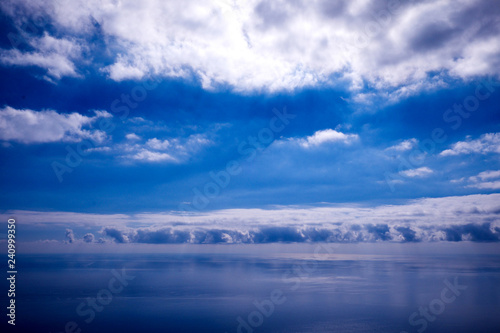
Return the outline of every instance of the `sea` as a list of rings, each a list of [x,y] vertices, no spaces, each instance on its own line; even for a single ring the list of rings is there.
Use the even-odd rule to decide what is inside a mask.
[[[300,247],[285,244],[272,246],[185,246],[135,250],[82,253],[26,253],[16,256],[17,270],[15,285],[15,326],[7,323],[10,317],[3,314],[2,332],[68,332],[72,333],[131,332],[235,332],[239,333],[270,332],[283,333],[350,332],[500,332],[500,254],[497,247],[433,247],[425,244],[384,246],[351,244],[347,245],[316,244]],[[7,314],[9,282],[4,279],[2,309]]]

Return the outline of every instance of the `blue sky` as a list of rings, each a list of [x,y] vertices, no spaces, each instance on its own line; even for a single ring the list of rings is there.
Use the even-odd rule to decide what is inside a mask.
[[[495,204],[500,187],[500,23],[500,8],[495,1],[340,1],[336,2],[318,1],[261,1],[167,2],[98,2],[2,1],[0,23],[0,116],[1,194],[0,207],[5,215],[25,217],[34,236],[40,222],[52,224],[55,214],[65,214],[66,221],[43,236],[48,239],[63,239],[64,229],[79,230],[80,238],[87,232],[116,241],[138,239],[137,227],[155,231],[185,220],[185,211],[192,215],[188,223],[218,224],[226,216],[245,218],[248,228],[306,228],[313,222],[362,224],[368,233],[349,240],[430,240],[498,240],[499,206]],[[280,229],[281,236],[273,238],[273,229],[258,230],[272,233],[253,237],[251,241],[310,241],[328,239]],[[365,225],[386,225],[394,206],[404,216],[415,204],[424,218],[401,218],[381,235]],[[363,212],[355,219],[335,210],[352,206],[380,213],[378,220]],[[446,227],[455,222],[480,226],[472,232],[464,226],[455,238]],[[419,224],[432,225],[436,233],[423,234]],[[438,205],[451,215],[444,217],[432,211]],[[118,225],[121,236],[115,238],[110,230]],[[244,243],[241,234],[225,234]],[[287,221],[276,219],[273,214],[290,216]],[[477,230],[485,237],[474,238]]]

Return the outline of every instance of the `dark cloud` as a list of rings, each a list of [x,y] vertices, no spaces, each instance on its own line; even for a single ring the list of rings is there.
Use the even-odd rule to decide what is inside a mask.
[[[256,243],[265,243],[288,242],[305,242],[305,236],[298,231],[297,228],[287,227],[269,227],[267,228],[262,228],[259,232],[255,233],[253,238]]]
[[[286,24],[289,19],[293,14],[289,12],[289,8],[302,7],[302,1],[287,1],[279,0],[269,1],[265,0],[260,2],[255,8],[254,11],[257,17],[261,19],[261,28],[266,29],[276,27],[280,27]]]
[[[416,232],[410,228],[408,227],[396,227],[395,230],[396,230],[401,233],[401,234],[404,238],[405,241],[410,242],[415,242],[419,240],[416,237]]]
[[[488,222],[483,224],[467,224],[465,225],[451,226],[443,230],[446,232],[446,240],[456,242],[463,240],[463,237],[468,238],[470,237],[470,240],[476,242],[496,242],[500,240],[499,237],[498,228],[495,228],[495,232],[491,231],[491,226]]]
[[[72,229],[66,229],[66,233],[65,235],[67,239],[68,242],[70,243],[74,243],[75,241],[75,236]]]
[[[446,226],[430,225],[420,226],[416,224],[410,226],[406,225],[374,224],[361,225],[357,224],[333,225],[326,227],[274,226],[266,226],[238,230],[219,228],[203,228],[197,227],[190,229],[160,228],[149,227],[143,228],[127,228],[107,227],[102,230],[103,234],[118,243],[177,244],[181,243],[202,244],[235,244],[298,243],[331,242],[340,243],[373,242],[385,241],[390,242],[405,242],[438,241],[442,240],[454,242],[469,240],[475,242],[500,242],[500,229],[491,227],[491,223],[471,224]]]
[[[408,38],[410,49],[417,53],[423,53],[433,50],[446,50],[447,46],[451,44],[457,45],[466,40],[472,41],[490,38],[496,36],[500,33],[500,23],[498,20],[500,13],[500,7],[497,0],[481,0],[477,1],[473,1],[461,6],[457,6],[451,11],[447,17],[435,15],[434,20],[430,20],[421,24],[415,24]],[[371,4],[371,9],[367,12],[377,13],[387,7],[388,2],[382,1],[378,1]],[[410,2],[400,7],[407,11],[412,9]],[[440,7],[437,3],[435,7]]]
[[[475,27],[475,31],[474,38],[486,38],[500,34],[500,23],[498,19],[500,12],[500,6],[497,0],[483,0],[479,1],[471,2],[468,6],[463,8],[463,10],[457,11],[456,15],[451,19],[455,22],[458,22],[462,27],[469,26]]]
[[[128,239],[121,230],[112,227],[108,227],[103,229],[103,234],[111,238],[115,241],[119,243],[124,243],[128,242]]]
[[[373,234],[377,240],[379,239],[384,241],[389,240],[391,238],[388,225],[380,224],[376,224],[378,225],[367,225],[366,228],[369,232]]]
[[[164,228],[159,230],[151,231],[139,229],[135,235],[133,241],[139,243],[186,243],[189,239],[189,233],[185,231],[174,231],[170,228]]]
[[[443,22],[439,23],[433,23],[428,25],[421,29],[418,33],[410,42],[412,44],[412,48],[417,51],[428,51],[439,47],[445,44],[450,41],[459,34],[460,30]]]
[[[95,237],[94,236],[92,233],[88,233],[84,235],[83,240],[83,241],[87,243],[91,243],[93,242]]]
[[[346,2],[344,1],[322,1],[320,5],[319,9],[323,15],[327,16],[325,17],[333,18],[341,16],[345,12],[346,8]]]

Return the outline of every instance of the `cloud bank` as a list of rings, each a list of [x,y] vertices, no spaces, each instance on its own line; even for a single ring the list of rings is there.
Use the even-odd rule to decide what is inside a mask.
[[[148,213],[130,215],[122,214],[107,215],[74,213],[52,213],[16,211],[10,212],[0,217],[15,216],[17,220],[55,230],[63,226],[67,227],[66,235],[70,243],[80,242],[93,243],[98,238],[100,244],[106,240],[121,243],[177,244],[182,243],[200,244],[219,243],[235,244],[239,243],[252,244],[288,242],[306,243],[319,242],[425,242],[453,241],[494,242],[500,241],[500,194],[459,196],[455,197],[431,198],[413,200],[401,205],[386,205],[371,207],[356,206],[292,207],[276,207],[269,209],[230,209],[186,214],[182,212]],[[83,227],[87,231],[89,227],[100,233],[99,238],[89,233],[75,236],[74,229]]]
[[[390,225],[386,224],[346,224],[341,223],[323,227],[266,226],[250,229],[188,228],[130,228],[108,227],[103,228],[102,233],[117,243],[177,244],[181,243],[198,244],[218,244],[222,243],[233,244],[297,243],[331,242],[338,243],[379,242],[422,242],[449,241],[496,242],[500,241],[500,224],[484,223],[485,224],[445,225],[425,226],[401,224]]]
[[[99,50],[92,42],[97,37],[103,41],[102,46],[113,59],[101,72],[116,81],[139,79],[151,75],[189,79],[195,76],[207,90],[222,85],[228,85],[239,91],[267,90],[274,91],[345,82],[354,90],[369,88],[395,98],[405,97],[422,90],[445,86],[449,78],[466,80],[483,75],[499,75],[500,47],[500,24],[497,19],[500,9],[496,0],[384,1],[292,1],[274,0],[228,1],[165,1],[147,0],[140,3],[131,0],[117,1],[80,0],[69,2],[34,0],[11,0],[2,2],[1,9],[13,19],[21,35],[34,51],[1,50],[0,60],[4,65],[35,66],[46,69],[51,78],[82,75],[87,64],[80,58],[84,49],[91,61],[99,63]],[[45,33],[42,37],[31,35],[25,24],[36,19],[54,27],[58,37]]]

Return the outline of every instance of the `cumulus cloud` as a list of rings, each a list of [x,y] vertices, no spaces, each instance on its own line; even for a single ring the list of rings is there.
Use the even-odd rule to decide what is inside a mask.
[[[500,229],[497,227],[492,227],[492,225],[488,223],[482,224],[473,224],[459,225],[449,226],[442,229],[446,235],[446,240],[455,242],[459,241],[468,240],[478,242],[496,242],[500,241]]]
[[[154,139],[150,139],[146,142],[146,146],[147,146],[153,149],[160,150],[164,150],[169,148],[172,144],[169,140],[159,140],[156,138],[152,138]]]
[[[93,233],[86,233],[81,239],[77,237],[72,229],[66,229],[65,235],[67,239],[62,243],[72,244],[93,243],[104,243],[107,241],[103,238],[100,238],[100,239],[96,241]],[[55,240],[40,240],[43,242],[58,242]]]
[[[496,181],[485,182],[481,182],[474,184],[468,186],[468,187],[472,187],[480,189],[495,190],[496,190],[500,189],[500,180],[496,180]]]
[[[490,171],[485,171],[480,173],[476,176],[470,177],[470,180],[475,181],[479,180],[483,181],[485,180],[496,179],[500,178],[500,170],[488,170]]]
[[[95,111],[95,115],[91,117],[75,113],[64,114],[51,110],[36,111],[28,109],[17,109],[7,106],[0,110],[0,140],[9,141],[14,141],[26,144],[36,143],[59,142],[78,142],[84,139],[89,139],[97,142],[101,142],[106,139],[106,135],[103,131],[92,129],[90,126],[100,118],[112,117],[113,116],[105,111]]]
[[[261,226],[249,229],[222,228],[194,227],[189,228],[155,227],[130,228],[116,227],[106,227],[102,229],[103,234],[118,243],[178,244],[179,243],[204,244],[218,244],[222,243],[233,244],[297,243],[330,242],[348,243],[359,242],[381,242],[388,241],[392,242],[451,241],[496,242],[500,241],[500,228],[490,223],[470,223],[463,225],[433,225],[425,226],[398,224],[394,225],[384,224],[349,224],[340,223],[322,227],[304,226]]]
[[[452,145],[451,149],[444,150],[439,154],[442,156],[453,156],[465,154],[474,154],[500,153],[500,133],[489,133],[481,135],[479,139],[471,140],[469,136],[466,141],[460,141]]]
[[[96,227],[106,225],[101,230],[103,238],[119,243],[149,243],[153,244],[174,243],[240,243],[313,242],[413,242],[458,241],[490,242],[500,240],[500,193],[486,195],[474,195],[455,197],[431,198],[412,200],[404,204],[369,207],[357,205],[310,207],[276,207],[268,209],[230,209],[199,213],[194,212],[186,213],[176,211],[161,213],[146,213],[130,215],[108,215],[73,213],[53,213],[16,211],[0,214],[0,218],[7,218],[10,214],[27,223],[50,223]],[[67,230],[67,238],[72,242],[77,241],[72,231]],[[84,236],[83,241],[89,238]]]
[[[123,158],[146,162],[167,162],[180,163],[205,147],[214,144],[212,140],[208,138],[208,134],[193,134],[186,137],[179,137],[164,139],[152,138],[147,140],[145,144],[126,144],[119,147],[118,149],[124,152]]]
[[[470,184],[466,186],[469,187],[481,189],[495,190],[500,189],[500,170],[490,170],[479,173],[478,175],[468,178]]]
[[[434,171],[427,167],[420,167],[420,168],[405,170],[400,172],[400,174],[406,177],[414,178],[418,178],[427,176],[433,173],[433,172]]]
[[[75,236],[73,230],[69,229],[66,229],[66,233],[65,234],[68,242],[70,243],[74,243],[75,241]]]
[[[291,139],[291,141],[295,141],[300,145],[305,148],[309,148],[329,143],[339,142],[345,144],[351,143],[359,138],[357,134],[347,134],[330,129],[316,131],[313,135],[303,138],[295,139]]]
[[[88,233],[83,236],[83,241],[87,243],[91,243],[94,242],[94,238],[95,238],[93,234],[92,233]]]
[[[135,160],[141,161],[152,162],[157,162],[166,161],[177,162],[177,159],[167,153],[156,152],[143,149],[138,152],[132,155],[129,155],[129,157]]]
[[[253,0],[240,2],[187,0],[183,2],[146,0],[139,4],[131,0],[119,1],[77,0],[70,3],[40,0],[22,1],[2,1],[3,11],[13,17],[30,17],[42,12],[67,41],[78,35],[90,40],[98,26],[100,34],[106,39],[108,51],[115,56],[113,63],[104,70],[112,80],[138,79],[150,75],[189,78],[195,75],[208,90],[227,83],[239,91],[262,90],[272,91],[335,83],[333,77],[349,82],[351,89],[361,89],[368,86],[391,97],[401,98],[423,90],[445,85],[448,77],[467,80],[478,75],[499,74],[500,46],[500,25],[497,20],[500,8],[495,0],[421,1],[332,1],[321,0],[313,1]],[[64,69],[53,69],[53,76],[75,75],[70,59]],[[51,59],[69,59],[63,51],[56,51]]]
[[[352,143],[358,140],[359,136],[356,134],[347,134],[331,129],[326,129],[324,130],[319,130],[309,136],[296,138],[292,138],[276,140],[275,143],[277,145],[298,145],[303,148],[308,149],[319,147],[325,145],[337,143],[347,145]]]
[[[11,49],[0,49],[0,63],[5,65],[24,66],[33,66],[42,68],[46,70],[46,77],[49,81],[63,77],[78,77],[79,75],[76,68],[75,63],[81,56],[82,52],[82,46],[72,37],[59,39],[49,35],[47,32],[41,37],[26,37],[28,44],[35,50],[23,52],[15,48]]]
[[[386,150],[391,151],[402,152],[410,150],[414,148],[418,144],[418,140],[414,138],[410,138],[412,139],[405,140],[395,145],[388,148],[386,148]]]
[[[126,134],[125,136],[127,140],[139,140],[141,139],[137,134],[133,133],[128,133],[130,134]]]

